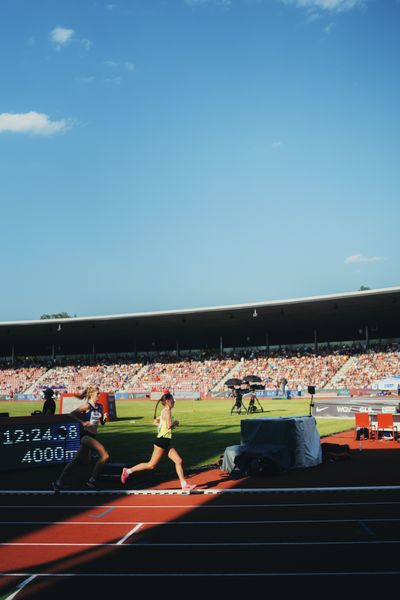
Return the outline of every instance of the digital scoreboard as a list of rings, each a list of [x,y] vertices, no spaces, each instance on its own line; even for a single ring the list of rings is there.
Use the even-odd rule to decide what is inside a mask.
[[[52,415],[46,416],[38,415],[36,416],[0,418],[0,470],[7,470],[59,464],[70,462],[80,447],[80,424],[67,415]]]

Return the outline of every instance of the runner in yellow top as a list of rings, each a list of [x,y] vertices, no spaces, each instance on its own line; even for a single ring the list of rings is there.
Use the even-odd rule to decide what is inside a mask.
[[[155,444],[166,449],[169,447],[169,444],[161,441],[162,439],[167,440],[172,440],[172,428],[180,423],[176,420],[171,423],[172,417],[171,410],[168,414],[168,408],[164,408],[159,418],[157,419],[155,418],[154,424],[157,424],[158,432]]]
[[[159,418],[155,417],[154,422],[158,429],[157,437],[154,442],[154,446],[152,455],[149,461],[145,463],[140,463],[129,468],[123,468],[121,475],[121,481],[123,485],[132,473],[145,470],[153,470],[161,459],[165,452],[168,452],[168,457],[174,462],[176,471],[183,490],[189,490],[194,489],[197,485],[191,485],[186,482],[182,465],[183,461],[180,455],[172,445],[172,430],[179,425],[179,420],[172,420],[172,411],[175,401],[171,393],[166,389],[157,404],[161,402],[164,407]]]

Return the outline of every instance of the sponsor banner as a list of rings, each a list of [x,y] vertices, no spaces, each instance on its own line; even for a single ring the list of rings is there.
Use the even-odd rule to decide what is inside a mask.
[[[258,397],[265,398],[269,398],[276,397],[276,390],[259,390],[261,391],[256,391],[257,398]],[[282,398],[285,398],[287,396],[282,396]],[[290,392],[291,394],[293,393],[291,392]]]
[[[14,400],[27,401],[43,401],[43,397],[33,394],[25,394],[19,393],[14,395]]]
[[[367,388],[350,388],[350,394],[351,396],[362,397],[366,396],[371,395],[372,391],[371,389]]]
[[[171,389],[170,391],[174,398],[189,399],[199,400],[200,398],[200,392],[198,391],[191,392],[187,391],[177,391],[175,392]],[[160,399],[162,395],[162,391],[158,391],[154,392],[150,392],[150,398],[153,400],[158,400]]]
[[[0,400],[11,400],[11,396],[9,395],[0,395]]]
[[[267,398],[276,399],[280,400],[287,399],[287,395],[276,395],[276,390],[257,390],[255,395],[259,398]],[[212,392],[211,397],[214,398],[232,398],[231,391],[221,390],[216,392]],[[300,398],[297,396],[297,392],[290,392],[290,398]],[[247,396],[252,392],[246,392],[243,394],[243,398],[246,399],[246,394]],[[301,398],[305,398],[302,395]]]
[[[400,376],[392,376],[381,379],[373,382],[371,386],[373,390],[392,391],[398,392],[400,389]]]
[[[173,395],[176,398],[181,398],[199,400],[200,398],[200,392],[198,391],[187,392],[181,391],[182,392],[177,391],[179,392],[174,392]]]
[[[277,389],[269,389],[267,390],[256,391],[257,397],[266,398],[282,399],[293,398],[304,398],[304,390],[299,397],[297,390],[288,390],[284,395],[280,390],[277,394]]]
[[[312,413],[314,417],[343,418],[351,418],[354,413],[361,412],[366,412],[370,414],[384,413],[397,414],[399,407],[399,403],[373,403],[367,400],[367,402],[355,401],[347,403],[319,402],[314,402]]]
[[[123,400],[133,399],[144,398],[149,395],[149,393],[143,392],[119,392],[114,395],[116,400],[120,399]]]

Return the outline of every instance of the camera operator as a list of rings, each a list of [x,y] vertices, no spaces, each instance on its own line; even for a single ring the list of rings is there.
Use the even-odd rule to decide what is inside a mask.
[[[235,402],[231,410],[231,415],[235,409],[238,414],[241,414],[242,407],[243,405],[242,399],[243,395],[242,391],[238,388],[232,390],[232,395],[235,399]]]

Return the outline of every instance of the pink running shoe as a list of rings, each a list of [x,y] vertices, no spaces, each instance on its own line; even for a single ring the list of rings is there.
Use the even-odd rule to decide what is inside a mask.
[[[123,468],[121,475],[121,483],[124,484],[125,484],[130,474],[126,468]]]
[[[196,489],[196,485],[194,484],[190,485],[192,484],[184,483],[186,484],[182,484],[181,489],[184,491],[189,491],[194,489],[195,487]]]

